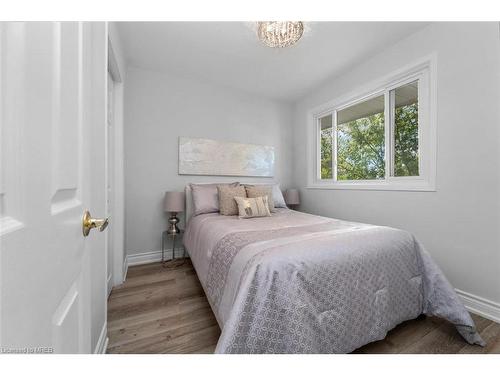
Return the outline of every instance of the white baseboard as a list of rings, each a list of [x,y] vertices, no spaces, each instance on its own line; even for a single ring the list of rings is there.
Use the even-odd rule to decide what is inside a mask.
[[[130,266],[145,264],[151,263],[160,262],[162,258],[162,250],[146,252],[135,254],[130,254],[126,256],[126,260],[127,268]],[[164,252],[164,259],[167,260],[172,259],[172,249],[166,249]],[[181,249],[176,249],[176,255],[177,257],[181,255],[182,251]],[[185,255],[186,257],[190,257],[189,256],[186,250]]]
[[[147,252],[135,254],[131,254],[127,255],[127,260],[128,266],[132,266],[137,265],[152,263],[161,261],[162,257],[162,251],[153,251],[151,252]],[[172,250],[165,250],[164,255],[166,259],[171,259]]]
[[[486,299],[463,291],[458,289],[455,290],[462,301],[467,310],[471,312],[496,322],[500,323],[500,304]]]
[[[108,346],[109,339],[107,336],[107,322],[105,322],[103,326],[97,343],[94,352],[94,354],[105,354]]]

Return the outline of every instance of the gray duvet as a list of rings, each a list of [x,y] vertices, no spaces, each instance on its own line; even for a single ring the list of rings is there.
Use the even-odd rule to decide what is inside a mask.
[[[184,238],[184,242],[222,331],[216,350],[217,353],[347,353],[370,342],[384,338],[387,332],[401,322],[415,318],[422,313],[442,317],[453,323],[468,343],[485,345],[476,331],[473,321],[449,283],[427,253],[411,234],[394,228],[342,221],[281,209],[271,217],[248,219],[212,214],[199,215],[190,220]]]

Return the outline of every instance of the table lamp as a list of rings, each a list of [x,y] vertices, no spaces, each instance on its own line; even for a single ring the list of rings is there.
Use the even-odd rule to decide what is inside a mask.
[[[286,189],[284,196],[285,202],[288,206],[292,206],[299,205],[300,203],[299,195],[299,191],[296,189],[288,189],[287,191]]]
[[[184,211],[184,207],[185,201],[184,192],[167,191],[165,194],[165,202],[164,200],[165,211],[170,213],[170,217],[168,220],[169,224],[167,230],[167,234],[177,234],[181,232],[177,226],[179,220],[177,214]]]

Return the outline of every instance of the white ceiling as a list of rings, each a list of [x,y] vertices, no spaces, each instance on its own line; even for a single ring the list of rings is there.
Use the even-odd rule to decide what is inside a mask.
[[[202,80],[272,98],[287,100],[296,100],[323,82],[326,78],[340,74],[358,63],[422,28],[428,24],[421,22],[317,22],[306,23],[306,32],[302,39],[294,46],[282,49],[273,49],[265,46],[257,39],[252,23],[244,22],[119,22],[118,27],[122,40],[127,61],[132,66]]]

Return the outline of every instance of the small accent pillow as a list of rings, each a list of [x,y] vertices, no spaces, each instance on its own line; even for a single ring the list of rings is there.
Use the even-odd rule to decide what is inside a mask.
[[[277,184],[262,185],[258,185],[244,184],[244,186],[249,187],[258,186],[262,187],[266,186],[272,188],[272,199],[274,206],[274,208],[287,208],[287,206],[284,199],[282,191],[281,191],[279,183],[275,183]],[[271,212],[275,212],[273,211],[271,208]]]
[[[273,185],[272,186],[273,196],[274,206],[277,208],[287,208],[286,202],[285,201],[279,184],[275,184]]]
[[[193,216],[201,214],[219,212],[219,203],[217,186],[220,185],[235,186],[239,186],[239,182],[233,182],[235,183],[221,184],[195,184],[191,183],[190,185],[192,193],[193,209]]]
[[[246,192],[248,198],[254,198],[266,196],[268,197],[268,201],[269,209],[270,213],[275,211],[275,207],[273,197],[273,190],[272,185],[245,185]]]
[[[238,214],[238,207],[234,197],[241,197],[246,198],[246,191],[244,186],[238,186],[234,187],[225,185],[218,185],[217,188],[218,192],[219,206],[220,214],[228,216]]]
[[[238,214],[239,218],[247,218],[262,217],[271,216],[269,208],[269,200],[267,195],[259,197],[251,198],[234,197],[237,204],[238,208]]]

